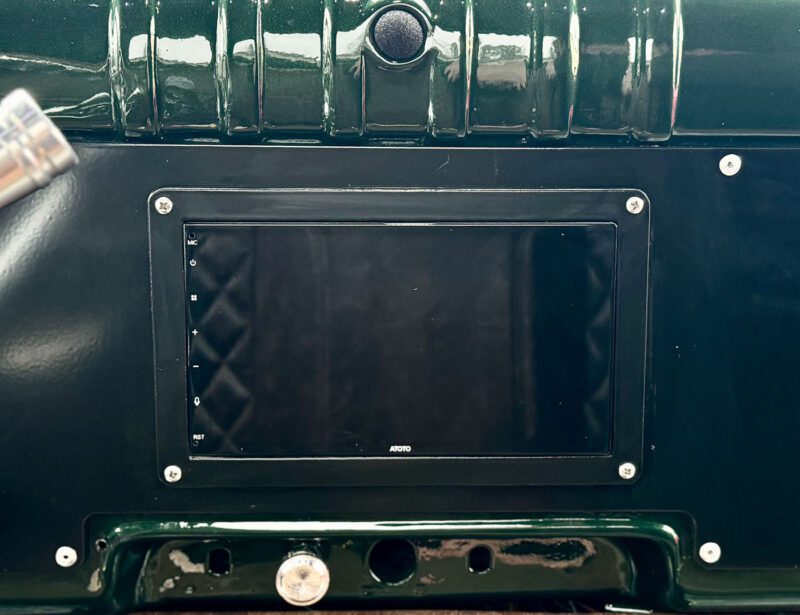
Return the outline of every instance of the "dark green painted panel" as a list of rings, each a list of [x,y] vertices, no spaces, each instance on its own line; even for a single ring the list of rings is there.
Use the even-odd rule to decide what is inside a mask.
[[[580,56],[573,133],[631,134],[644,140],[660,140],[670,136],[673,96],[672,87],[673,63],[676,59],[673,37],[676,26],[676,16],[674,12],[679,5],[667,0],[643,0],[636,2],[625,0],[587,0],[580,3],[578,18],[580,22]]]
[[[218,102],[222,100],[221,92],[217,92],[217,82],[223,87],[227,85],[217,53],[220,36],[227,35],[227,23],[224,19],[227,4],[223,2],[197,2],[193,0],[173,0],[158,3],[156,9],[154,59],[155,65],[156,106],[160,130],[165,134],[187,131],[199,134],[211,133],[217,134],[220,129]],[[218,21],[224,26],[217,29]],[[224,55],[224,48],[218,51]]]
[[[259,43],[263,46],[263,127],[269,131],[276,133],[321,133],[325,126],[326,116],[326,91],[323,76],[323,53],[332,53],[323,44],[323,22],[331,19],[322,0],[303,1],[297,0],[273,0],[260,6],[261,39]]]
[[[396,66],[377,55],[370,41],[370,24],[387,0],[223,0],[219,2],[123,0],[36,0],[32,3],[4,3],[0,8],[0,95],[17,87],[28,87],[63,129],[102,139],[158,134],[167,139],[240,137],[253,139],[404,138],[517,135],[517,142],[534,144],[570,135],[612,135],[661,142],[675,136],[779,136],[800,134],[800,61],[800,4],[792,0],[687,2],[683,0],[444,0],[407,0],[431,25],[422,58]]]
[[[109,20],[109,34],[108,77],[116,111],[115,127],[119,134],[132,137],[155,134],[156,126],[152,91],[153,65],[150,59],[152,55],[152,42],[149,31],[153,18],[153,8],[145,2],[134,3],[121,0],[114,0],[110,3]]]
[[[472,1],[445,0],[437,5],[431,18],[436,25],[431,41],[436,53],[431,66],[430,105],[433,113],[429,123],[432,136],[447,139],[465,136],[467,115],[465,110],[467,102],[466,72],[473,69],[468,64],[466,37],[462,27],[465,22],[467,13],[472,10]]]
[[[800,115],[797,111],[800,98],[800,4],[791,0],[761,0],[757,2],[733,3],[722,0],[707,0],[703,2],[683,2],[682,17],[684,42],[682,51],[676,132],[687,134],[713,134],[739,136],[757,134],[800,135]]]
[[[501,12],[493,2],[476,0],[473,7],[474,15],[473,20],[475,33],[473,71],[470,94],[470,119],[473,132],[492,133],[497,132],[526,133],[531,123],[533,109],[532,92],[534,78],[531,69],[531,49],[534,42],[533,26],[536,10],[531,2],[526,5],[523,1],[507,2]]]
[[[221,122],[227,135],[252,135],[257,133],[260,123],[259,85],[262,81],[258,60],[259,34],[257,30],[259,3],[255,0],[224,0],[220,7],[220,17],[228,25],[224,33],[224,54],[218,54],[217,59],[223,65],[216,69],[221,78],[217,84],[219,92],[219,104],[222,111]]]
[[[45,111],[65,130],[78,131],[111,131],[114,127],[114,114],[107,70],[109,9],[106,3],[82,1],[54,2],[50,0],[33,0],[29,2],[0,2],[0,97],[16,87],[26,87]]]

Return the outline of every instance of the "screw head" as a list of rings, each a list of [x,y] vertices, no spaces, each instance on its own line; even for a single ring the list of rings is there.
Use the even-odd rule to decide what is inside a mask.
[[[742,160],[740,156],[733,154],[728,154],[720,159],[719,164],[719,168],[722,174],[726,176],[734,176],[741,170],[742,164]]]
[[[642,212],[644,208],[645,204],[644,200],[641,197],[635,196],[629,198],[626,202],[626,208],[629,213],[634,214],[638,214]]]
[[[633,463],[629,462],[625,462],[620,465],[618,469],[619,476],[625,480],[629,480],[633,479],[636,475],[637,471],[637,467]]]
[[[59,566],[67,568],[76,564],[78,557],[76,550],[68,546],[60,546],[55,553],[55,561]]]
[[[714,542],[707,542],[700,547],[699,551],[699,555],[702,560],[703,561],[708,564],[713,564],[718,562],[721,557],[721,549],[720,545]]]
[[[283,561],[276,575],[276,588],[280,596],[288,603],[295,606],[309,606],[321,600],[327,592],[330,582],[330,575],[328,567],[323,560],[309,553],[298,553]]]
[[[166,481],[170,483],[176,483],[180,481],[182,477],[182,471],[180,467],[176,465],[168,465],[164,470],[163,474]]]
[[[154,207],[157,212],[162,215],[167,215],[172,211],[173,207],[173,202],[169,198],[165,196],[161,196],[155,200]]]

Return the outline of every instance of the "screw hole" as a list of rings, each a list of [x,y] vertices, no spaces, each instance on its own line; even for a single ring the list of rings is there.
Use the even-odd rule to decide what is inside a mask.
[[[369,571],[376,580],[387,585],[400,585],[410,580],[416,571],[416,551],[414,545],[407,540],[397,539],[388,539],[377,542],[370,551],[368,558]]]
[[[483,546],[476,546],[469,551],[467,561],[469,571],[478,575],[487,573],[493,568],[493,554],[490,548]]]
[[[231,554],[229,550],[222,548],[215,548],[210,551],[208,555],[207,569],[210,574],[217,576],[221,576],[229,574],[231,570]]]
[[[101,538],[101,539],[96,540],[95,544],[95,548],[97,552],[101,552],[105,551],[108,547],[109,546],[107,540]]]

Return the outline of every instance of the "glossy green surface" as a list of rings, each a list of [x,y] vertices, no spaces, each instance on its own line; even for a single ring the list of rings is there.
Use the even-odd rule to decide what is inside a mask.
[[[274,575],[287,551],[307,544],[330,563],[333,583],[327,600],[319,606],[329,607],[350,599],[407,599],[410,594],[419,606],[431,598],[478,599],[545,596],[552,592],[606,596],[629,601],[646,600],[648,604],[686,605],[671,584],[654,584],[647,579],[654,571],[680,570],[690,559],[671,524],[680,525],[684,521],[676,517],[663,520],[634,517],[574,517],[557,518],[418,521],[254,521],[182,519],[141,519],[94,517],[87,524],[95,547],[68,582],[56,572],[48,584],[44,574],[34,584],[14,575],[0,576],[0,598],[8,608],[19,609],[21,605],[60,605],[97,613],[168,605],[179,599],[210,597],[232,601],[252,600],[282,608],[273,586]],[[367,561],[370,547],[380,538],[398,537],[414,541],[418,552],[418,568],[415,582],[395,587],[371,579]],[[500,560],[485,578],[468,573],[465,566],[465,552],[470,545],[491,545]],[[208,550],[221,547],[231,550],[235,575],[215,579],[204,567]]]
[[[407,1],[430,21],[430,33],[422,56],[397,66],[378,57],[368,36],[374,12],[392,2],[385,0],[190,0],[150,1],[32,0],[0,3],[0,95],[17,87],[28,87],[63,129],[103,139],[156,135],[166,138],[323,139],[328,137],[394,139],[434,138],[443,143],[469,135],[516,136],[507,143],[535,143],[580,134],[630,136],[643,141],[664,141],[673,136],[800,135],[800,35],[800,4],[792,0],[733,1],[635,0],[469,0]]]
[[[224,519],[139,519],[97,517],[89,520],[88,529],[96,545],[83,564],[67,579],[57,571],[34,579],[6,574],[0,576],[0,612],[59,612],[114,612],[167,606],[208,597],[227,600],[226,605],[245,604],[285,608],[273,590],[272,579],[287,551],[302,544],[334,563],[334,584],[323,607],[351,600],[408,600],[409,586],[392,587],[370,580],[367,561],[370,547],[377,539],[396,536],[413,540],[419,553],[418,582],[413,588],[413,604],[421,606],[433,598],[489,599],[513,592],[517,599],[544,597],[554,590],[567,598],[579,594],[606,596],[618,604],[675,610],[752,609],[765,610],[795,607],[800,597],[800,570],[747,571],[713,570],[695,562],[678,536],[691,531],[682,516],[618,516],[572,516],[508,519],[417,521],[239,521]],[[477,544],[506,547],[506,553],[523,558],[505,569],[513,574],[487,581],[466,572],[458,574],[465,557],[457,548]],[[214,547],[232,551],[234,575],[216,578],[207,569],[206,553]],[[436,570],[442,589],[420,572]],[[502,565],[493,574],[503,573]]]

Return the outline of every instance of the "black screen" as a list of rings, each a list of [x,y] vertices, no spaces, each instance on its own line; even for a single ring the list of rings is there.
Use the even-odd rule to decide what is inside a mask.
[[[616,228],[613,224],[511,225],[430,224],[210,225],[192,224],[185,227],[187,270],[189,439],[195,455],[265,457],[363,456],[519,456],[604,453],[610,449],[612,355]]]

